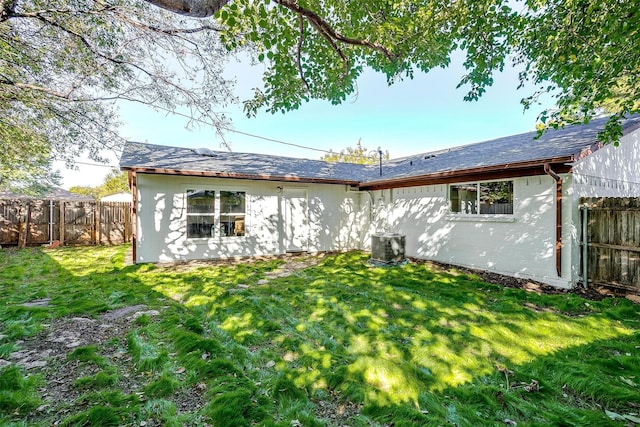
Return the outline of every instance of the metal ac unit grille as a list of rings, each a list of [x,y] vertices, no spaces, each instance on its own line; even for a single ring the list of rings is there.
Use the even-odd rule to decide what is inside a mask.
[[[397,233],[377,233],[372,235],[372,250],[371,259],[385,263],[399,263],[405,260],[405,236]]]

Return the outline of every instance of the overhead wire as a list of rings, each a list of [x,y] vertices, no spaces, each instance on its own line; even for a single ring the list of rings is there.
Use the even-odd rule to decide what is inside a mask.
[[[276,143],[281,144],[328,154],[336,154],[333,151],[316,148],[288,142],[242,131],[237,130],[227,126],[214,124],[198,118],[194,118],[186,114],[171,110],[167,108],[156,106],[153,107],[168,112],[168,113],[184,117],[195,122],[196,122],[228,131],[234,133],[254,138]]]

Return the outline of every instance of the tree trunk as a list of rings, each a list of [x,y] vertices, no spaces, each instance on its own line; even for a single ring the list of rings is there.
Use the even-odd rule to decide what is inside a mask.
[[[230,2],[230,0],[144,0],[154,5],[165,9],[175,13],[187,16],[201,18],[209,17],[216,13],[221,7]]]

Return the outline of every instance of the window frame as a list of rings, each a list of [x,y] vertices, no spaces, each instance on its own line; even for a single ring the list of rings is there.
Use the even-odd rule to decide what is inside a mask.
[[[249,233],[247,233],[248,227],[249,195],[246,189],[242,188],[232,188],[225,186],[197,185],[188,184],[183,186],[184,208],[185,239],[190,242],[208,242],[212,240],[224,241],[241,239],[245,239]],[[214,192],[213,213],[189,213],[188,196],[189,192],[196,192],[203,191]],[[189,216],[210,215],[214,218],[212,223],[213,233],[211,236],[199,236],[189,237]],[[222,205],[221,200],[221,196],[223,192],[238,193],[244,193],[244,212],[221,212]],[[244,216],[243,235],[237,235],[231,234],[226,236],[221,230],[222,217],[226,215]]]
[[[217,226],[217,212],[218,210],[216,201],[218,196],[218,191],[207,188],[200,188],[195,186],[186,189],[184,193],[185,197],[186,229],[186,238],[191,240],[194,239],[207,239],[215,237],[215,229]],[[207,212],[189,212],[189,195],[193,193],[197,193],[201,191],[207,193],[213,193],[213,204],[212,209]],[[211,229],[211,234],[207,236],[203,235],[193,236],[189,236],[190,226],[189,217],[210,217],[211,221],[209,222]]]
[[[463,182],[452,183],[447,185],[447,196],[448,212],[450,217],[455,218],[480,219],[496,219],[505,218],[510,220],[513,219],[516,211],[515,182],[513,179],[500,179],[498,180],[490,180]],[[511,182],[511,213],[481,213],[481,202],[483,194],[481,188],[481,184],[496,183],[499,182]],[[475,186],[476,197],[475,200],[475,213],[457,212],[453,211],[452,198],[452,188],[458,186],[471,186],[471,185]]]

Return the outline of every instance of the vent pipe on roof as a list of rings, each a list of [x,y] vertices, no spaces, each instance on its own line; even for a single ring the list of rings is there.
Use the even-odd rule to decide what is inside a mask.
[[[383,153],[380,146],[379,148],[378,146],[379,162],[379,173],[381,177],[382,175],[382,159]]]
[[[217,157],[217,154],[208,148],[202,147],[203,148],[199,148],[192,150],[197,154],[202,156],[211,157]]]

